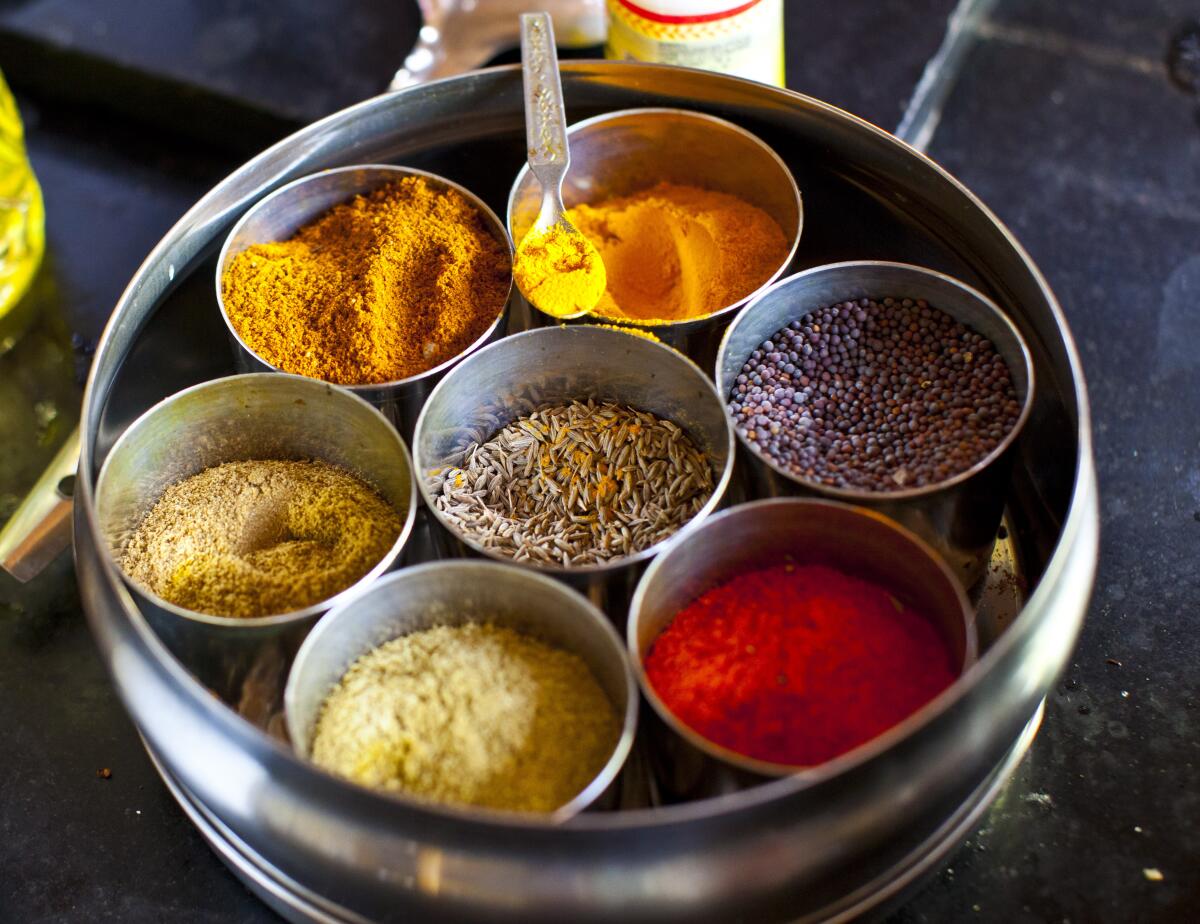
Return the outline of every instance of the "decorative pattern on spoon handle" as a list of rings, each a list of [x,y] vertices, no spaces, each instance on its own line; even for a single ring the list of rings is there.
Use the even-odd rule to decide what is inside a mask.
[[[569,163],[566,135],[566,124],[552,22],[548,13],[521,14],[521,32],[528,158],[531,167],[552,166],[559,172],[564,172]]]

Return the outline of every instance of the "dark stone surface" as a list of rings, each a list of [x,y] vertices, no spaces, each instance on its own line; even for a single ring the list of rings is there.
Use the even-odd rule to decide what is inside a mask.
[[[1194,919],[1200,901],[1200,126],[1194,118],[1198,100],[1169,83],[1162,63],[1169,37],[1185,17],[1198,14],[1185,0],[1003,0],[952,94],[931,153],[979,193],[1010,225],[1051,279],[1075,332],[1090,382],[1104,515],[1100,574],[1088,624],[1069,668],[1048,702],[1045,724],[1021,769],[976,832],[933,879],[891,918],[897,922],[1167,921]],[[271,921],[278,920],[222,867],[157,779],[94,651],[79,608],[69,558],[23,588],[0,573],[0,723],[9,753],[0,805],[0,921]],[[62,98],[43,84],[36,109],[24,101],[35,168],[47,195],[50,247],[34,296],[44,301],[44,320],[0,365],[0,387],[22,389],[13,400],[52,401],[58,410],[53,433],[39,432],[36,414],[3,431],[31,444],[20,465],[0,462],[0,495],[21,493],[74,417],[77,366],[85,359],[121,288],[161,233],[234,161],[45,100]],[[892,126],[942,33],[949,2],[843,2],[834,12],[798,4],[788,14],[789,83]],[[166,20],[172,33],[160,54],[149,32],[130,28],[132,3],[111,3],[94,15],[90,3],[0,3],[0,29],[74,9],[75,23],[106,22],[100,37],[75,24],[58,34],[118,69],[131,69],[147,80],[196,81],[218,94],[275,107],[299,78],[322,82],[325,64],[310,48],[264,32],[263,45],[222,63],[194,55],[207,23],[255,14],[259,6],[164,3],[163,8],[206,11]],[[387,35],[370,35],[362,69],[302,98],[333,109],[364,80],[387,80],[402,52],[383,54]],[[352,30],[321,40],[340,50],[365,39]],[[295,71],[296,48],[309,48],[309,70]],[[1158,868],[1164,881],[1146,879],[1143,868]]]
[[[14,41],[23,38],[62,53],[116,65],[147,77],[163,78],[241,101],[303,124],[384,90],[415,40],[420,22],[415,0],[340,0],[336,3],[314,3],[307,0],[274,0],[270,4],[245,0],[156,0],[150,4],[134,0],[30,0],[0,4],[0,33]],[[28,59],[14,64],[23,69],[36,67],[40,62]],[[63,87],[61,92],[84,92],[86,88]]]
[[[1055,29],[1056,42],[1011,33],[986,41],[969,59],[930,152],[993,207],[1037,260],[1058,295],[1080,348],[1089,384],[1102,503],[1102,556],[1092,608],[1073,661],[1049,701],[1044,725],[1020,773],[983,827],[896,921],[1194,921],[1200,900],[1200,621],[1200,432],[1195,425],[1200,387],[1200,128],[1193,118],[1194,101],[1171,86],[1159,59],[1150,67],[1146,57],[1162,50],[1184,3],[1034,4],[1023,1],[1001,5],[1002,21],[1025,20]],[[1162,882],[1148,881],[1145,868],[1161,870]]]
[[[149,5],[133,0],[28,0],[0,4],[0,59],[12,83],[60,100],[93,105],[246,153],[254,152],[292,129],[384,90],[415,40],[419,23],[414,0],[347,0],[333,4],[283,0],[268,4],[236,0],[161,0]],[[817,96],[889,128],[895,124],[927,60],[939,45],[954,0],[861,0],[840,5],[835,13],[796,5],[786,15],[787,74],[790,87]],[[516,51],[500,54],[491,63],[517,61]],[[600,49],[564,52],[564,57],[600,54]]]
[[[829,8],[807,3],[787,4],[785,43],[788,87],[837,105],[891,131],[896,126],[929,58],[937,51],[945,33],[947,18],[956,5],[952,0],[876,0],[872,2],[843,2]]]

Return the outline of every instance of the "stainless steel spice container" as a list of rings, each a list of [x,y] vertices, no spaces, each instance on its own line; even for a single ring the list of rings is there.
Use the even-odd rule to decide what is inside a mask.
[[[161,401],[129,426],[111,450],[96,482],[96,510],[107,557],[115,563],[129,537],[168,486],[223,462],[259,459],[319,459],[344,468],[369,483],[399,512],[404,526],[386,555],[363,577],[337,595],[295,612],[255,618],[230,618],[193,611],[170,603],[139,583],[126,581],[143,615],[174,655],[211,689],[257,715],[278,705],[257,701],[253,684],[245,684],[248,674],[281,671],[317,618],[392,567],[405,545],[413,526],[417,504],[409,451],[388,421],[365,401],[338,387],[291,374],[256,373],[228,377],[197,385]]]
[[[232,228],[219,255],[216,276],[216,297],[232,343],[238,367],[243,371],[281,371],[253,351],[239,335],[230,319],[223,299],[222,280],[230,261],[242,251],[256,244],[284,241],[332,207],[391,182],[410,176],[420,177],[436,188],[456,190],[479,210],[495,236],[512,254],[512,243],[499,217],[476,195],[457,183],[420,169],[385,164],[366,164],[328,169],[295,180],[271,192],[252,206]],[[504,306],[486,331],[463,352],[420,374],[381,384],[342,385],[378,408],[392,421],[406,440],[411,440],[413,427],[425,399],[442,375],[469,353],[503,335],[512,291],[512,283]]]
[[[671,348],[631,333],[590,326],[566,326],[525,331],[484,348],[455,368],[431,393],[415,429],[414,454],[419,489],[439,531],[444,554],[479,554],[510,563],[512,559],[484,547],[449,523],[434,502],[447,472],[473,443],[486,441],[505,425],[543,406],[579,400],[616,401],[679,425],[708,459],[715,491],[684,530],[698,523],[719,505],[733,469],[733,430],[711,381],[695,364]],[[616,619],[623,619],[624,609],[643,566],[666,542],[660,542],[637,553],[603,564],[572,566],[526,563],[518,565],[560,578],[577,589]]]
[[[986,289],[1020,326],[1036,362],[1037,397],[1015,460],[1008,511],[1028,603],[1007,619],[980,660],[952,687],[946,708],[882,753],[821,782],[799,787],[790,776],[713,800],[617,812],[584,812],[560,826],[494,822],[430,811],[333,780],[241,718],[187,674],[146,625],[102,544],[95,503],[95,476],[116,428],[164,395],[165,383],[226,347],[224,330],[158,323],[193,310],[195,289],[178,281],[199,270],[246,205],[282,183],[319,169],[367,160],[429,164],[500,200],[509,187],[496,168],[515,173],[525,156],[522,80],[518,66],[495,68],[374,98],[314,124],[248,163],[206,195],[160,243],[133,277],[98,347],[83,405],[81,460],[74,512],[79,589],[98,651],[173,796],[219,857],[268,905],[295,921],[427,920],[552,922],[783,921],[846,920],[886,906],[935,870],[973,829],[1033,739],[1044,698],[1067,662],[1086,612],[1098,556],[1098,500],[1087,390],[1071,331],[1043,275],[1005,226],[954,177],[886,132],[810,97],[702,71],[618,62],[571,61],[560,65],[574,111],[587,115],[637,106],[690,107],[734,119],[759,134],[785,156],[838,221],[823,224],[824,252],[852,253],[856,247],[945,266]]]
[[[792,775],[799,785],[832,777],[840,769],[876,755],[926,721],[944,705],[945,693],[872,741],[817,767],[800,767],[769,762],[742,755],[709,740],[677,718],[657,694],[646,675],[643,664],[653,644],[675,615],[703,593],[756,567],[780,563],[787,554],[799,564],[824,564],[891,590],[897,598],[931,620],[953,653],[960,673],[976,662],[977,644],[974,614],[962,587],[942,559],[919,538],[882,515],[860,507],[816,499],[780,498],[747,503],[718,513],[672,545],[648,567],[634,594],[627,629],[627,643],[641,689],[668,733],[655,737],[657,779],[677,798],[700,798],[733,791],[770,777]]]
[[[789,245],[788,254],[771,277],[755,291],[701,318],[650,325],[624,320],[618,322],[651,331],[664,342],[681,350],[707,369],[715,356],[721,334],[735,311],[777,279],[791,263],[799,242],[804,218],[800,191],[788,167],[770,147],[750,132],[726,120],[704,113],[674,108],[646,108],[612,112],[579,122],[567,128],[572,162],[562,187],[563,200],[567,208],[632,194],[664,181],[729,193],[765,211],[779,224]],[[519,242],[535,221],[541,202],[541,186],[526,165],[518,174],[509,197],[507,221],[513,240]],[[529,311],[534,324],[560,323],[533,308]],[[579,323],[597,322],[597,317],[584,317]]]
[[[583,810],[608,790],[628,756],[636,731],[638,706],[637,688],[621,641],[602,613],[581,596],[550,578],[521,569],[483,561],[455,561],[424,564],[387,576],[361,594],[340,604],[321,619],[299,650],[288,677],[285,698],[287,729],[297,754],[308,759],[312,745],[312,734],[326,698],[352,664],[361,656],[392,639],[433,626],[485,622],[508,627],[581,657],[611,702],[622,731],[610,758],[583,791],[548,817],[561,822]],[[496,812],[466,807],[445,807],[446,811],[486,817]],[[480,686],[478,696],[488,696],[487,686]]]
[[[988,338],[1007,364],[1022,408],[1016,423],[995,449],[965,472],[936,484],[893,491],[876,491],[834,487],[808,481],[789,472],[739,434],[739,456],[758,496],[818,495],[868,507],[901,522],[935,548],[969,588],[979,579],[990,557],[1004,508],[1012,464],[1012,448],[1030,414],[1034,396],[1033,362],[1022,335],[1001,309],[983,294],[944,274],[912,265],[874,261],[852,261],[816,267],[779,281],[747,306],[725,333],[717,360],[716,379],[723,401],[727,404],[736,379],[751,353],[778,331],[817,308],[847,300],[886,297],[921,299]]]

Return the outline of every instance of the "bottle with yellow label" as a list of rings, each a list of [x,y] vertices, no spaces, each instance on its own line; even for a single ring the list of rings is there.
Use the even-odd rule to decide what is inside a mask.
[[[32,319],[32,305],[22,302],[40,262],[44,251],[44,206],[41,192],[26,155],[23,128],[15,102],[0,73],[0,355],[11,348]]]
[[[783,28],[783,0],[621,0],[607,0],[609,26],[606,57],[646,61],[709,69],[780,86],[784,85]]]

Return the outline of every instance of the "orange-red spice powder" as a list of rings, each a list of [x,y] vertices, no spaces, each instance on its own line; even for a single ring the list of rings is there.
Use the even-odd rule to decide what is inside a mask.
[[[906,606],[884,588],[826,566],[782,563],[740,575],[702,595],[681,611],[653,644],[644,664],[649,681],[667,708],[705,738],[746,756],[787,765],[817,765],[868,741],[905,718],[950,685],[959,673],[949,646],[930,620]]]

